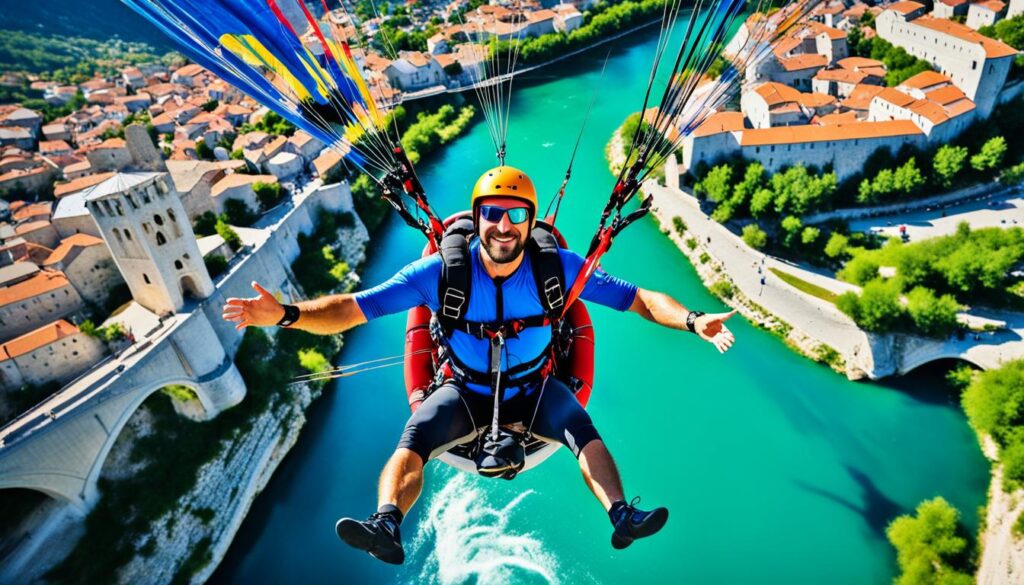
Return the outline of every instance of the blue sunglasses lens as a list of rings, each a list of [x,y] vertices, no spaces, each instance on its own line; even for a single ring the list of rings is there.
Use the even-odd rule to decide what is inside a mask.
[[[508,209],[499,206],[487,205],[481,205],[480,211],[483,218],[490,222],[495,223],[499,222],[504,214],[508,213],[510,222],[514,224],[519,224],[525,222],[529,217],[529,210],[524,207],[520,207]]]

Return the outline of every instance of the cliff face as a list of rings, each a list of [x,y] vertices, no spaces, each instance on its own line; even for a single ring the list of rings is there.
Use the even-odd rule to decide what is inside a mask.
[[[149,533],[135,543],[139,553],[119,571],[116,582],[126,584],[186,582],[199,584],[206,581],[224,557],[237,531],[259,493],[264,489],[279,464],[294,445],[306,421],[305,410],[319,396],[319,392],[306,384],[294,386],[294,392],[281,392],[280,398],[254,420],[249,431],[223,444],[219,454],[200,469],[195,486],[177,502],[175,509],[151,521]],[[369,237],[365,227],[357,217],[352,226],[339,229],[334,247],[339,256],[355,268],[363,262]],[[271,328],[266,331],[273,338],[278,330]],[[348,278],[359,281],[353,270]]]
[[[127,584],[154,583],[169,583],[177,577],[187,577],[186,582],[202,583],[210,576],[224,555],[256,496],[262,491],[280,462],[295,443],[305,420],[304,411],[315,397],[308,385],[301,385],[293,395],[294,400],[283,400],[266,411],[254,421],[251,430],[224,446],[219,455],[201,468],[195,488],[179,500],[176,509],[152,521],[150,534],[136,544],[143,552],[122,568],[117,576],[117,582]]]

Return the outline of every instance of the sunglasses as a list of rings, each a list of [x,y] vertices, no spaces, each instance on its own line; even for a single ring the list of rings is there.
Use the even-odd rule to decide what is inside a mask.
[[[500,222],[505,213],[508,212],[509,221],[514,224],[520,224],[528,220],[530,216],[529,208],[525,207],[506,208],[494,205],[481,205],[479,209],[481,216],[489,222],[494,223]]]

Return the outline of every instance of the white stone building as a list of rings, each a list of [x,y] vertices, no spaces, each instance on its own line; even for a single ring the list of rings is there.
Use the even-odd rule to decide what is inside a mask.
[[[42,385],[54,381],[63,383],[71,380],[100,360],[106,351],[102,342],[81,332],[78,327],[61,318],[54,321],[0,345],[0,390],[10,391],[19,389],[25,384]]]
[[[219,215],[225,210],[226,201],[232,199],[244,202],[252,212],[259,211],[259,201],[254,190],[255,183],[278,184],[278,178],[272,175],[252,175],[237,173],[233,173],[225,176],[214,185],[211,192],[215,207],[215,213]]]
[[[181,311],[187,298],[202,300],[214,292],[214,287],[198,249],[195,237],[184,208],[166,173],[133,172],[120,174],[90,189],[85,195],[86,205],[92,214],[111,253],[136,302],[158,315]]]
[[[743,92],[741,99],[741,110],[754,128],[767,128],[777,126],[785,126],[808,123],[814,117],[832,113],[836,108],[836,101],[834,97],[818,93],[802,93],[788,86],[773,82],[768,82]]]
[[[64,274],[58,271],[42,270],[34,276],[7,287],[0,288],[0,340],[6,340],[21,335],[58,319],[75,315],[85,308],[83,300]]]
[[[965,24],[969,27],[976,30],[986,26],[990,26],[1002,18],[1006,11],[1008,5],[1000,0],[985,0],[980,2],[974,2],[969,5],[966,22]]]
[[[967,128],[974,119],[975,105],[947,76],[934,72],[924,72],[907,80],[897,88],[885,88],[873,98],[870,104],[868,119],[874,121],[899,120],[909,120],[915,123],[928,138],[929,142],[937,145],[946,144],[954,139]]]
[[[42,264],[44,268],[62,271],[84,300],[103,306],[111,291],[124,282],[110,253],[103,240],[95,236],[81,233],[65,238]]]
[[[693,171],[702,163],[710,165],[735,156],[760,162],[771,174],[795,165],[813,166],[819,169],[832,168],[840,182],[862,171],[864,161],[881,148],[895,154],[902,146],[924,147],[926,135],[910,120],[899,120],[880,122],[857,122],[845,124],[788,126],[758,129],[744,128],[742,113],[724,112],[713,115],[699,128],[683,140],[683,157],[681,171]]]
[[[981,118],[987,118],[995,105],[1017,51],[1004,43],[984,36],[964,25],[952,21],[926,16],[914,16],[923,12],[923,6],[915,2],[901,2],[889,6],[876,19],[876,28],[879,36],[893,44],[930,63],[951,79],[977,105],[977,115]]]
[[[384,71],[391,86],[409,92],[418,90],[433,86],[445,84],[446,76],[440,65],[432,58],[430,54],[410,51],[401,51],[400,58],[391,62]]]

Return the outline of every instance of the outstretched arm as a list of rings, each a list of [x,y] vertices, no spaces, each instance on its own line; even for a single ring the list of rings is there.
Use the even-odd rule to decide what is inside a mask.
[[[689,310],[676,300],[666,294],[639,288],[629,310],[651,321],[667,327],[683,330],[688,330],[686,320]],[[694,323],[696,333],[703,339],[711,343],[722,353],[729,349],[736,340],[723,322],[733,316],[737,312],[733,310],[726,313],[707,314],[697,317]]]
[[[356,326],[365,323],[367,319],[351,294],[337,294],[295,303],[300,311],[300,318],[288,328],[305,330],[312,333],[325,335],[339,333]],[[236,329],[252,326],[268,327],[276,325],[284,315],[284,308],[269,291],[253,280],[252,286],[260,294],[256,297],[244,299],[236,298],[228,298],[223,308],[223,319],[237,323]]]

